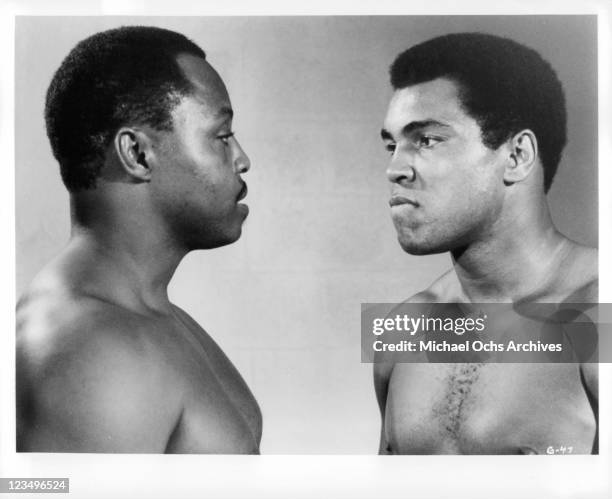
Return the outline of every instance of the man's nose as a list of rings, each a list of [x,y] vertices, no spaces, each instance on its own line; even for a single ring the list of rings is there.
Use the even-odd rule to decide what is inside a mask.
[[[402,185],[406,185],[410,184],[416,180],[416,171],[407,157],[403,154],[401,158],[394,154],[386,171],[388,179],[391,183],[397,183]]]
[[[250,169],[251,163],[249,158],[240,145],[236,140],[236,156],[234,161],[234,165],[237,172],[241,174],[246,172]]]

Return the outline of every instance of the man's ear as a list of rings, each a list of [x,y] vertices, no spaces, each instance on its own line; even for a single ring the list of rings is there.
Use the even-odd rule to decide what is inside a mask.
[[[127,127],[121,127],[115,135],[114,146],[121,167],[125,174],[135,183],[149,182],[151,179],[151,171],[150,158],[152,154],[151,139],[145,131]]]
[[[508,184],[524,181],[534,170],[537,164],[538,152],[537,140],[535,135],[530,129],[525,129],[515,134],[507,143],[508,151],[508,162],[504,172],[504,181]]]

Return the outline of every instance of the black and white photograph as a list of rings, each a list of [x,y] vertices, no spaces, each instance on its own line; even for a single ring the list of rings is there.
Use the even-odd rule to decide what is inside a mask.
[[[381,354],[364,361],[361,336],[364,307],[373,304],[408,305],[424,319],[433,304],[585,304],[604,303],[605,270],[597,255],[608,235],[600,230],[602,118],[602,40],[610,32],[597,13],[522,15],[19,15],[14,18],[14,286],[10,390],[14,424],[2,427],[3,462],[11,464],[11,488],[27,477],[70,477],[73,464],[78,470],[68,492],[78,497],[122,496],[111,481],[92,489],[95,467],[126,473],[118,482],[130,484],[126,464],[137,463],[158,484],[153,495],[137,484],[132,497],[370,497],[374,490],[405,498],[399,473],[415,480],[416,497],[444,497],[454,489],[459,497],[487,497],[500,486],[499,497],[513,497],[522,489],[531,497],[606,497],[600,463],[609,462],[610,433],[600,411],[609,411],[607,365],[564,358],[555,362],[395,362]],[[334,485],[295,490],[292,485],[302,466]],[[495,479],[502,468],[529,475],[535,466],[543,473],[522,487],[511,474]],[[472,462],[479,464],[480,486],[466,480]],[[442,459],[450,459],[446,483],[438,483]],[[253,493],[245,494],[249,476],[262,481]],[[181,484],[174,490],[161,478],[166,472]],[[551,478],[560,474],[567,483],[565,495]],[[236,469],[242,469],[243,479],[224,487]]]

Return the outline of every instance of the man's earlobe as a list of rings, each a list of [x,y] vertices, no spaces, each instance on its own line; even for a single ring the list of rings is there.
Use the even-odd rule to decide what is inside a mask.
[[[504,180],[507,184],[511,184],[523,181],[533,172],[537,162],[538,155],[537,140],[534,133],[530,129],[525,129],[514,135],[508,142],[509,152],[509,160],[504,173]]]
[[[149,145],[149,140],[144,133],[130,128],[122,128],[116,133],[114,144],[118,159],[121,167],[126,175],[135,183],[148,182],[151,180],[151,169],[148,163],[147,154],[150,150]]]

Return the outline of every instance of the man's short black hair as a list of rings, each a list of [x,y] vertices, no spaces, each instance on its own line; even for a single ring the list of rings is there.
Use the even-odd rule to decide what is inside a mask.
[[[456,33],[435,38],[412,47],[399,55],[390,68],[391,84],[395,90],[443,77],[447,78],[459,85],[460,97],[464,110],[477,121],[481,129],[483,143],[489,148],[496,149],[516,133],[524,129],[530,129],[537,138],[539,153],[544,172],[544,190],[548,192],[557,169],[566,140],[566,108],[562,86],[553,68],[534,50],[509,39],[482,33]]]
[[[47,132],[55,158],[59,161],[62,178],[69,191],[73,192],[94,187],[105,158],[106,151],[118,128],[125,125],[146,124],[158,130],[170,130],[172,126],[171,110],[180,102],[181,97],[190,94],[191,86],[178,65],[175,57],[183,52],[206,59],[204,51],[183,35],[157,27],[129,26],[98,33],[78,43],[64,60],[55,74],[47,91],[45,113]]]

